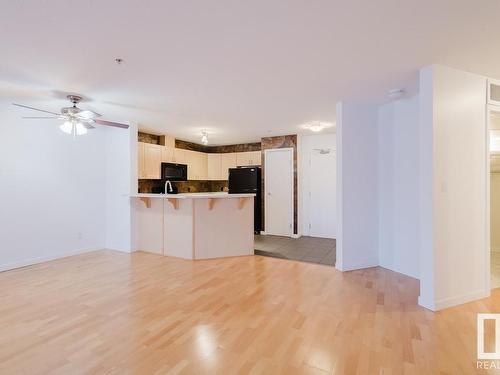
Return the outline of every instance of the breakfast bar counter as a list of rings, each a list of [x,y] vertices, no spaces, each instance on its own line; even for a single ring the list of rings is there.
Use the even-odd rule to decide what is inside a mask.
[[[134,213],[134,222],[137,250],[150,252],[187,259],[204,259],[233,256],[252,255],[254,251],[253,232],[254,219],[253,200],[256,194],[230,194],[222,192],[209,193],[155,194],[136,194],[131,196]]]

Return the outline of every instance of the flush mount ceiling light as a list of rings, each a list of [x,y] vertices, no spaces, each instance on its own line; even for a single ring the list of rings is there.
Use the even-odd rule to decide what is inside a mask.
[[[319,121],[312,121],[303,125],[303,128],[308,129],[314,132],[319,132],[326,128],[332,127],[334,123]]]
[[[202,131],[201,143],[204,145],[207,145],[208,143],[208,136],[206,131]]]

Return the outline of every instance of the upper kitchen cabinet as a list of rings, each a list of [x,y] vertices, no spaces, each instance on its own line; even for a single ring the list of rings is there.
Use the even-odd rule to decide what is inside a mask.
[[[144,171],[144,163],[145,165],[144,156],[144,146],[145,144],[141,142],[139,142],[138,145],[138,159],[137,157],[138,165],[138,177],[139,179],[143,179],[145,174]]]
[[[179,164],[189,164],[188,162],[190,158],[190,155],[188,150],[183,149],[175,148],[173,154],[173,162]]]
[[[162,158],[161,156],[162,162],[173,163],[175,162],[174,153],[174,148],[169,146],[163,146],[162,149]]]
[[[236,156],[237,166],[252,166],[261,165],[261,151],[252,151],[250,152],[239,152]]]
[[[162,146],[154,144],[146,143],[139,142],[138,149],[138,163],[139,179],[160,179],[161,177]]]
[[[207,180],[207,154],[205,153],[193,151],[188,151],[189,155],[188,170],[188,180]]]
[[[237,154],[235,153],[223,153],[225,154],[220,154],[221,156],[221,180],[228,180],[228,169],[231,168],[235,168],[237,165]]]
[[[174,158],[173,162],[180,164],[186,164],[188,167],[188,180],[207,180],[207,154],[199,152],[188,150],[175,148],[174,152]]]
[[[220,154],[211,153],[207,155],[207,176],[208,180],[222,180],[221,167],[221,154]]]

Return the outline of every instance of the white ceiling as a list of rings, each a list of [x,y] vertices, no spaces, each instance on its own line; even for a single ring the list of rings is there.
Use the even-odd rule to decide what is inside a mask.
[[[181,139],[199,141],[201,129],[208,129],[211,144],[225,144],[260,140],[260,136],[296,133],[300,124],[313,120],[335,122],[335,103],[340,100],[384,101],[387,89],[405,87],[411,92],[416,90],[418,68],[430,63],[439,63],[500,79],[500,0],[462,0],[296,1],[292,0],[216,1],[145,1],[107,0],[3,1],[0,16],[0,100],[16,101],[55,110],[66,104],[61,99],[67,91],[83,94],[89,100],[81,106],[101,112],[109,120],[138,122],[143,129],[170,133]],[[119,56],[126,61],[119,67],[113,62]],[[12,107],[22,115],[33,115]]]

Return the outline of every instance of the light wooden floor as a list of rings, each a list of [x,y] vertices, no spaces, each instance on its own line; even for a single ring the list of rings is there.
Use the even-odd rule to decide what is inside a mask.
[[[496,290],[491,298],[434,314],[417,306],[418,284],[416,280],[379,268],[343,273],[331,267],[258,256],[191,262],[144,253],[126,254],[103,250],[0,274],[0,374],[319,374],[476,374],[476,312],[500,312],[500,294]]]

